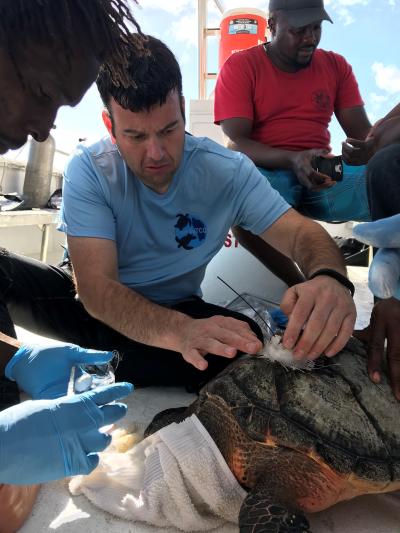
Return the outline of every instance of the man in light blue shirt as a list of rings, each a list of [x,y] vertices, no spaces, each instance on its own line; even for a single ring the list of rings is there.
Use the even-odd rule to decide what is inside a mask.
[[[89,148],[80,147],[65,169],[61,228],[70,238],[79,237],[107,240],[115,243],[118,260],[118,279],[124,285],[135,290],[148,299],[163,305],[170,305],[201,294],[200,287],[208,263],[221,248],[231,225],[240,225],[259,235],[291,207],[278,194],[259,179],[259,172],[248,158],[236,152],[230,152],[207,138],[197,138],[186,134],[181,137],[184,146],[177,144],[173,147],[181,152],[181,161],[164,193],[150,187],[136,175],[121,156],[116,144],[108,136]],[[170,102],[180,112],[176,95]]]
[[[139,60],[132,56],[129,67],[132,83],[127,89],[116,83],[107,69],[101,70],[97,85],[106,107],[102,116],[110,136],[89,147],[80,146],[65,170],[61,229],[66,232],[75,281],[75,288],[70,275],[59,269],[23,263],[13,255],[9,260],[9,267],[24,285],[24,301],[19,293],[7,301],[14,320],[57,337],[94,348],[117,348],[124,356],[116,376],[143,384],[183,384],[194,390],[222,369],[240,352],[257,353],[262,347],[262,335],[257,325],[246,317],[202,300],[200,286],[207,265],[221,248],[231,225],[240,226],[260,236],[296,261],[310,280],[288,289],[280,307],[290,316],[283,343],[299,357],[314,359],[323,352],[332,356],[344,346],[353,330],[355,310],[342,256],[334,243],[320,226],[298,214],[270,186],[246,156],[228,150],[207,139],[193,137],[185,133],[184,104],[180,69],[171,51],[159,40],[149,37],[142,43],[149,53]]]

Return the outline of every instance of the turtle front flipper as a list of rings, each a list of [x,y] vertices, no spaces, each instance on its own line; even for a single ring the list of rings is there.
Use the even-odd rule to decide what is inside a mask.
[[[279,490],[274,490],[270,483],[262,479],[256,485],[248,494],[242,505],[239,516],[239,523],[240,533],[311,533],[309,522],[301,511],[295,509],[284,500],[279,493]]]
[[[177,423],[181,422],[191,414],[189,411],[188,407],[180,407],[176,408],[172,408],[164,410],[154,416],[153,420],[149,424],[144,433],[145,438],[154,433],[160,429],[172,423]]]

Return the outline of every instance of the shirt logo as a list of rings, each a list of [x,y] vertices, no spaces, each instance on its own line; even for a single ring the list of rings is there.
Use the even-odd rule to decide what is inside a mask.
[[[191,250],[200,246],[205,242],[207,234],[207,225],[197,217],[188,213],[184,214],[179,213],[176,215],[177,221],[174,226],[175,230],[175,239],[179,248],[183,248],[186,250]]]
[[[312,99],[315,106],[318,110],[323,111],[328,111],[330,108],[331,100],[329,94],[323,89],[319,89],[312,94]]]

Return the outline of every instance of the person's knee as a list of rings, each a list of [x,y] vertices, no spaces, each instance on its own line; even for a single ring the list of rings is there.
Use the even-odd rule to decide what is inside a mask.
[[[40,485],[23,486],[0,484],[0,533],[14,533],[22,526],[29,516],[37,497]]]
[[[303,194],[303,187],[299,182],[295,173],[289,170],[279,169],[273,169],[273,170],[261,167],[256,167],[267,180],[272,187],[294,208],[298,208],[301,203]]]
[[[371,159],[367,166],[367,185],[369,201],[372,213],[372,218],[374,219],[386,216],[391,216],[398,213],[400,209],[399,205],[400,197],[400,144],[394,144],[384,148],[376,153]]]
[[[10,314],[8,306],[9,304],[9,297],[12,292],[12,288],[14,283],[13,276],[13,265],[10,253],[4,248],[0,248],[0,328],[1,332],[12,337],[16,337],[15,329]]]
[[[5,248],[0,246],[0,260],[2,264],[5,260],[8,261],[10,257],[10,251]]]
[[[370,160],[367,166],[367,173],[368,181],[376,185],[376,179],[380,179],[384,175],[395,170],[400,168],[400,144],[393,144],[378,151]],[[400,183],[400,179],[396,180]]]
[[[6,249],[0,246],[0,293],[5,291],[11,282],[12,276],[11,274],[12,270],[12,262],[10,252]]]

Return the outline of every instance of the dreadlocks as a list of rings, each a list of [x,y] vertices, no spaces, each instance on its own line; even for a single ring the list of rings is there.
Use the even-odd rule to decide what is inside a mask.
[[[7,49],[11,57],[15,58],[16,49],[22,44],[30,45],[34,43],[43,44],[50,47],[56,43],[61,43],[68,59],[73,48],[91,52],[100,62],[104,62],[110,71],[114,81],[124,86],[129,86],[129,80],[125,74],[127,65],[127,46],[120,46],[129,42],[129,48],[131,53],[143,54],[143,39],[138,39],[136,34],[132,33],[129,26],[141,34],[140,27],[131,13],[126,0],[0,0],[0,46]]]

